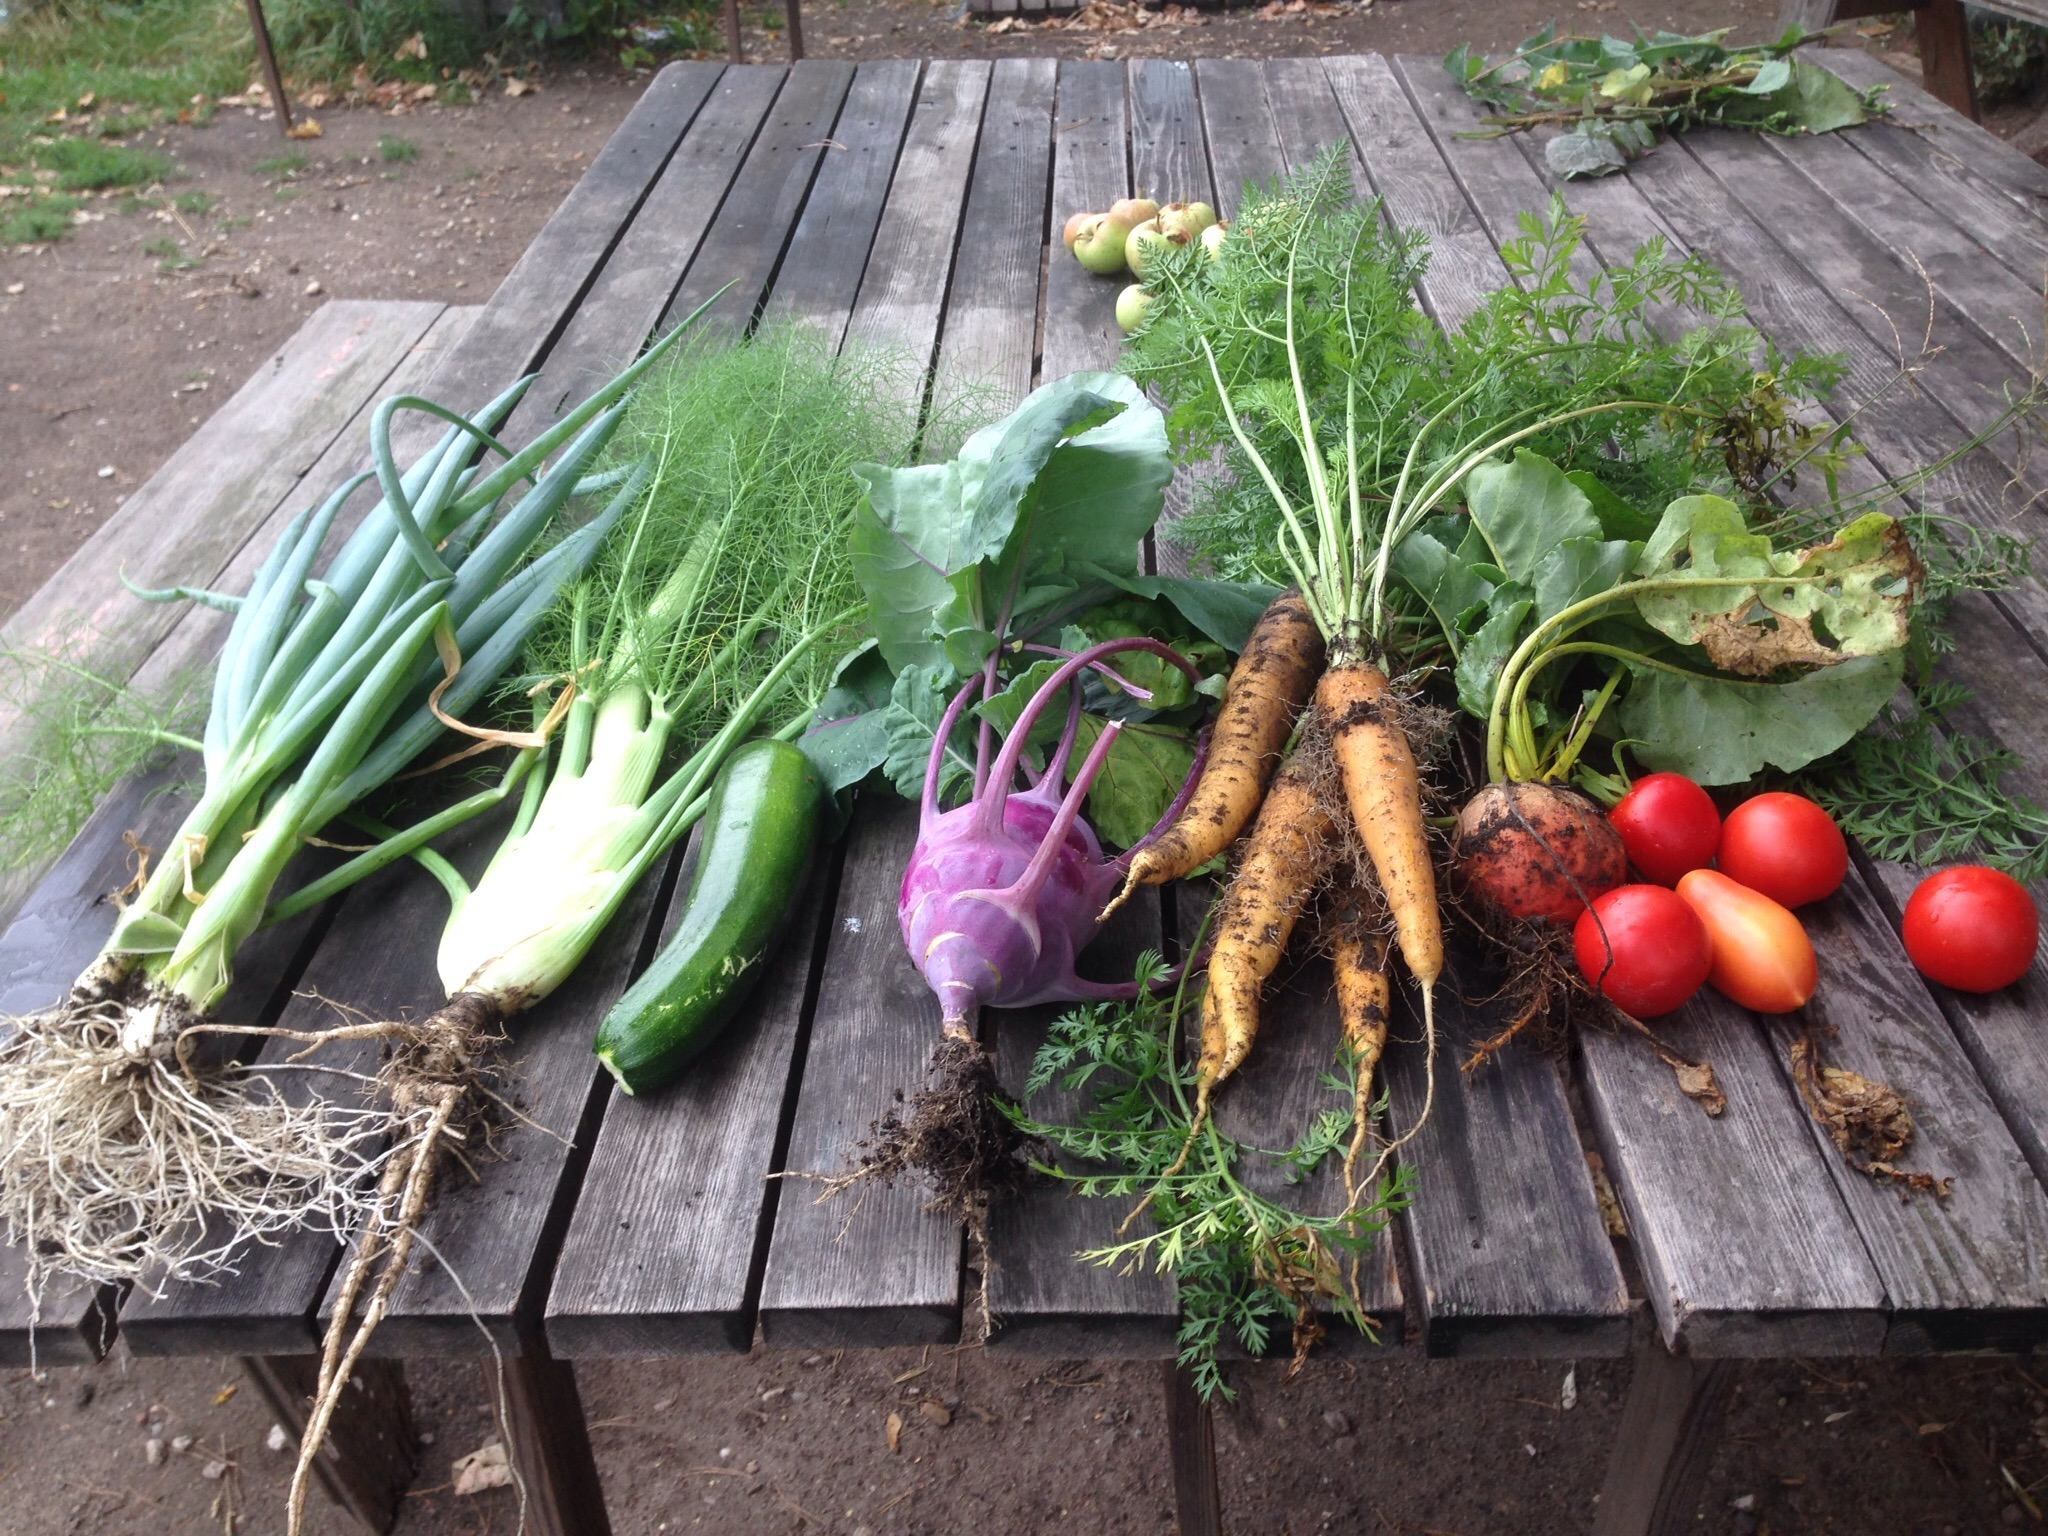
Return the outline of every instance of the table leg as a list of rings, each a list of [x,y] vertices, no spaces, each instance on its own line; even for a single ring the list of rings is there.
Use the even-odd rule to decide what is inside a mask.
[[[1974,81],[1969,25],[1962,0],[1929,0],[1914,13],[1922,64],[1923,81],[1928,92],[1974,122],[1980,116]]]
[[[727,36],[729,59],[732,63],[743,63],[743,55],[740,14],[738,0],[724,0],[724,18]]]
[[[1191,1374],[1170,1358],[1162,1363],[1168,1438],[1172,1466],[1179,1536],[1221,1536],[1222,1525],[1215,1457],[1213,1421],[1208,1403],[1196,1391]]]
[[[611,1536],[608,1518],[572,1365],[548,1356],[539,1340],[531,1340],[525,1354],[503,1357],[502,1369],[493,1358],[482,1361],[486,1390],[500,1403],[509,1458],[523,1485],[526,1503],[524,1529],[528,1536]]]
[[[1704,1361],[1672,1354],[1654,1333],[1637,1346],[1620,1428],[1603,1486],[1591,1536],[1672,1536],[1695,1528],[1694,1515],[1735,1381],[1735,1364],[1727,1361]]]
[[[800,61],[804,56],[800,0],[787,0],[786,9],[790,58],[792,62]]]
[[[330,1424],[325,1444],[313,1467],[330,1498],[378,1536],[392,1528],[416,1470],[416,1440],[402,1362],[367,1358],[359,1363]],[[243,1356],[239,1362],[295,1444],[302,1433],[318,1378],[317,1356]]]

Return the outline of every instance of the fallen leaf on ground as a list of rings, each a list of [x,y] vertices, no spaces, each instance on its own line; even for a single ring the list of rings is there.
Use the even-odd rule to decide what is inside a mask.
[[[491,1489],[512,1485],[512,1477],[507,1454],[502,1444],[492,1441],[455,1461],[452,1466],[453,1490],[457,1495],[469,1496]]]
[[[504,94],[509,97],[520,97],[537,91],[538,87],[532,82],[516,78],[508,78],[505,83]]]
[[[920,1413],[938,1427],[947,1427],[952,1421],[952,1412],[938,1401],[926,1400],[920,1404]]]
[[[237,1394],[239,1387],[237,1383],[230,1383],[223,1386],[217,1391],[212,1400],[215,1406],[225,1403]],[[101,475],[105,476],[111,472],[103,470]]]
[[[899,1413],[892,1411],[885,1418],[885,1437],[889,1451],[893,1454],[899,1452],[904,1421]]]
[[[317,119],[307,116],[286,130],[285,137],[302,140],[319,138],[323,136],[323,129]]]
[[[417,31],[394,48],[394,58],[428,59],[428,47],[423,33]]]

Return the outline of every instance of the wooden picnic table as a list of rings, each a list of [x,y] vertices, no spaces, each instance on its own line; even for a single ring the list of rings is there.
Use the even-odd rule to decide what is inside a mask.
[[[1067,261],[1054,234],[1067,214],[1139,190],[1218,203],[1343,140],[1361,188],[1432,244],[1419,302],[1453,325],[1509,278],[1499,248],[1552,194],[1538,144],[1460,136],[1477,115],[1434,60],[1370,56],[1291,60],[681,63],[665,68],[487,305],[329,303],[5,627],[9,643],[85,639],[102,672],[158,686],[219,643],[221,614],[142,606],[118,582],[238,586],[286,519],[359,466],[372,402],[406,388],[468,410],[520,373],[540,374],[504,435],[527,441],[662,329],[730,282],[708,324],[736,331],[758,315],[909,352],[943,388],[975,381],[1012,404],[1040,381],[1114,362],[1113,284]],[[481,1355],[507,1392],[509,1442],[540,1533],[608,1530],[573,1375],[580,1358],[950,1342],[972,1318],[985,1264],[992,1350],[1164,1360],[1184,1531],[1216,1528],[1206,1418],[1171,1365],[1177,1305],[1171,1280],[1075,1263],[1122,1213],[1045,1187],[997,1209],[981,1255],[908,1184],[820,1204],[798,1176],[839,1172],[868,1127],[921,1079],[938,1020],[899,943],[894,905],[915,811],[866,795],[746,1017],[672,1092],[622,1098],[590,1053],[594,1025],[673,912],[681,851],[647,881],[569,985],[511,1026],[507,1065],[521,1112],[475,1183],[448,1179],[324,1468],[330,1489],[373,1525],[389,1518],[412,1467],[400,1360]],[[1633,1042],[1588,1032],[1568,1064],[1513,1046],[1479,1072],[1442,1074],[1435,1113],[1408,1150],[1415,1195],[1363,1277],[1379,1343],[1334,1333],[1326,1348],[1418,1347],[1430,1357],[1636,1357],[1630,1401],[1595,1529],[1614,1534],[1689,1524],[1733,1358],[2032,1349],[2048,1338],[2048,973],[1985,999],[1930,988],[1893,937],[1912,869],[1859,857],[1842,892],[1808,914],[1823,976],[1811,1013],[1842,1063],[1908,1089],[1918,1130],[1912,1162],[1955,1180],[1951,1196],[1907,1198],[1848,1169],[1800,1105],[1786,1060],[1793,1029],[1703,993],[1668,1030],[1682,1050],[1713,1062],[1729,1107],[1709,1120]],[[2006,383],[2030,372],[2048,233],[2048,173],[1855,52],[1818,56],[1857,84],[1891,83],[1895,117],[1849,133],[1788,140],[1703,131],[1664,145],[1625,174],[1560,189],[1589,222],[1583,270],[1656,237],[1721,264],[1781,346],[1845,353],[1868,477],[1925,463],[1997,415]],[[120,1335],[134,1353],[240,1355],[287,1425],[299,1422],[341,1248],[308,1232],[248,1256],[232,1280],[148,1295],[48,1294],[32,1338],[18,1255],[0,1251],[0,1360],[93,1361]],[[319,1029],[341,1003],[379,1017],[433,1006],[441,889],[402,865],[267,936],[239,961],[235,1017]],[[133,836],[160,846],[183,812],[176,767],[119,789],[51,868],[13,873],[13,922],[0,939],[0,1006],[53,1003],[105,935]],[[1959,595],[1948,673],[1977,689],[1956,718],[2032,758],[2012,783],[2048,801],[2048,590],[2034,577],[2002,593]],[[1233,1132],[1293,1136],[1334,1044],[1326,978],[1304,967],[1222,1104]],[[1922,494],[1977,527],[2013,526],[2042,476],[2008,434],[1944,468]],[[1099,946],[1105,975],[1190,926],[1186,913],[1134,903]],[[1424,1069],[1413,1027],[1398,1027],[1384,1064],[1394,1133],[1418,1114]],[[987,1017],[1003,1080],[1017,1086],[1052,1008]],[[1490,1021],[1443,988],[1451,1058]],[[1906,388],[1884,388],[1923,331],[1935,349]],[[457,836],[451,857],[474,868],[496,837],[488,826]],[[0,717],[0,751],[23,741],[24,722]]]

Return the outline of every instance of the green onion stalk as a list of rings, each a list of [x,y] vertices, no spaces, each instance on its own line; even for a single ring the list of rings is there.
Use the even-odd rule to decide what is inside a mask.
[[[713,778],[737,746],[755,736],[800,736],[864,626],[865,602],[850,568],[849,528],[858,493],[853,464],[899,459],[912,443],[916,407],[879,377],[881,364],[832,355],[800,333],[780,333],[693,350],[646,383],[615,445],[615,458],[637,467],[625,493],[632,499],[587,570],[570,582],[528,644],[528,668],[506,691],[553,700],[561,724],[533,754],[508,831],[474,886],[437,850],[410,850],[447,890],[452,908],[437,955],[447,1003],[422,1022],[368,1026],[397,1043],[383,1083],[394,1105],[393,1143],[334,1309],[288,1511],[292,1530],[300,1520],[315,1447],[407,1261],[445,1140],[484,1112],[476,1071],[503,1023],[560,987],[653,865],[705,814]]]
[[[59,1007],[14,1021],[0,1050],[0,1218],[29,1260],[36,1289],[58,1269],[99,1285],[205,1278],[223,1271],[237,1247],[316,1217],[346,1218],[376,1123],[278,1090],[278,1068],[246,1068],[195,1047],[197,1035],[263,1031],[211,1019],[233,980],[235,955],[260,926],[330,895],[516,792],[540,761],[539,737],[525,738],[498,782],[379,842],[281,904],[273,894],[300,851],[415,764],[463,715],[489,700],[565,589],[586,574],[642,488],[631,466],[600,468],[633,384],[671,343],[670,337],[525,448],[513,453],[493,435],[531,381],[521,380],[470,418],[411,395],[384,400],[371,420],[372,467],[290,522],[243,594],[140,591],[145,599],[195,598],[234,614],[216,665],[200,756],[204,779],[197,802],[120,912],[107,942]],[[402,471],[391,448],[391,426],[400,412],[424,413],[448,423],[441,440]],[[319,557],[348,498],[373,479],[383,497],[323,565]],[[564,538],[553,533],[577,493],[611,496],[602,513]],[[478,449],[504,456],[486,469]]]

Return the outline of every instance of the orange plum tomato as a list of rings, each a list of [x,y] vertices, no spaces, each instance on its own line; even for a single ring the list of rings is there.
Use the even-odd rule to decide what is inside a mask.
[[[1761,1013],[1787,1013],[1804,1005],[1817,989],[1817,958],[1802,924],[1786,906],[1716,870],[1695,870],[1680,878],[1676,891],[1698,915],[1710,936],[1714,956],[1707,980],[1735,1003]]]
[[[1711,866],[1720,843],[1722,827],[1720,813],[1704,789],[1682,773],[1660,772],[1642,776],[1607,814],[1621,834],[1631,863],[1647,880],[1668,888],[1691,869]]]
[[[1669,1013],[1687,1001],[1707,978],[1715,958],[1711,939],[1699,916],[1685,900],[1663,885],[1626,884],[1598,896],[1577,919],[1573,935],[1574,955],[1587,981],[1619,1008],[1638,1019]]]
[[[1829,813],[1809,798],[1786,792],[1768,792],[1751,797],[1731,811],[1723,823],[1717,861],[1720,870],[1734,880],[1791,909],[1825,898],[1840,886],[1848,871],[1848,852],[1845,839]]]
[[[1956,866],[1928,876],[1915,888],[1903,912],[1902,935],[1908,954],[1920,971],[1931,979],[1956,990],[1978,993],[1995,991],[2018,980],[2029,968],[2036,950],[2039,926],[2036,905],[2024,887],[2009,875],[1985,866]]]

